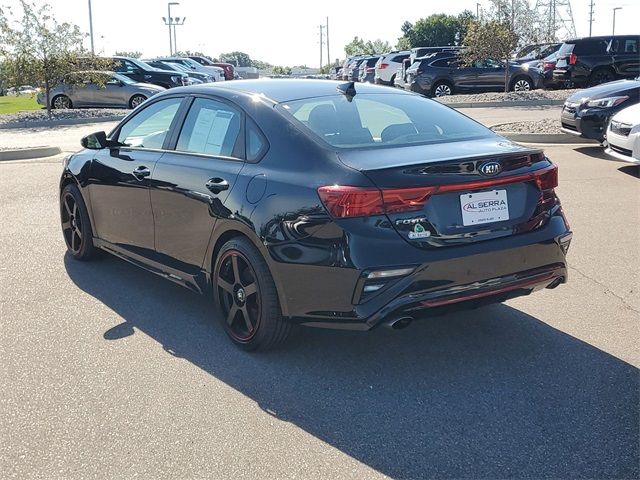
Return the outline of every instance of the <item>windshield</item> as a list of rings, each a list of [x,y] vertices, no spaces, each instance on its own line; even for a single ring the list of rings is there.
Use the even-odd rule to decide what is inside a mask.
[[[114,79],[116,79],[125,84],[132,84],[136,83],[135,81],[124,75],[122,75],[118,73],[112,73],[111,76]]]
[[[351,101],[344,95],[311,98],[283,103],[278,106],[281,112],[310,131],[317,137],[334,147],[353,148],[403,146],[482,138],[493,135],[490,130],[450,108],[419,95],[392,94],[357,94]]]

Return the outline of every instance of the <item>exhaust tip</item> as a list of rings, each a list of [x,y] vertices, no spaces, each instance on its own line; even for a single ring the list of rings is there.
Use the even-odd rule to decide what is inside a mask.
[[[395,330],[400,330],[405,328],[409,326],[413,321],[413,317],[405,316],[407,317],[401,317],[388,321],[385,325],[389,328]]]

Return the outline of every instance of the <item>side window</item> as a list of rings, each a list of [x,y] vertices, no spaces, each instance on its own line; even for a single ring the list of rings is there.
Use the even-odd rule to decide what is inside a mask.
[[[260,159],[267,147],[267,143],[265,138],[252,121],[247,120],[246,125],[246,157],[247,161],[252,162],[258,161]]]
[[[621,47],[616,51],[619,53],[625,53],[629,54],[630,53],[634,54],[638,53],[638,38],[628,38],[620,41]]]
[[[161,149],[172,122],[183,98],[171,98],[156,102],[141,111],[122,126],[118,135],[118,141],[128,146],[140,148],[144,148]]]
[[[176,150],[220,156],[234,156],[234,152],[240,131],[241,121],[241,116],[240,112],[224,103],[210,99],[196,98],[191,106],[178,140]]]

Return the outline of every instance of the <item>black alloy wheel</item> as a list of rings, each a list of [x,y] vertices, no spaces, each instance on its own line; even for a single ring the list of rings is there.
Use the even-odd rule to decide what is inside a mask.
[[[262,255],[248,238],[238,237],[225,243],[220,250],[215,265],[213,278],[215,299],[221,311],[221,322],[226,332],[236,345],[245,350],[267,350],[284,342],[290,332],[291,324],[282,317],[276,287],[266,262]]]
[[[250,341],[255,335],[259,326],[261,302],[260,292],[255,273],[248,260],[242,253],[236,250],[229,250],[220,258],[220,267],[216,278],[219,297],[222,309],[230,334],[240,342]]]
[[[87,211],[78,188],[74,184],[69,184],[63,189],[60,199],[61,225],[65,242],[68,250],[75,259],[82,260],[88,260],[96,256],[98,251],[93,244],[93,233]]]

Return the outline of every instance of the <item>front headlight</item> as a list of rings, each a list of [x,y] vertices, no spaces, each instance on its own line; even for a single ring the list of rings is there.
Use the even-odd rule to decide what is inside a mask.
[[[629,98],[628,96],[613,96],[615,97],[610,97],[588,101],[586,104],[587,107],[596,108],[609,108],[618,105],[623,102]]]

